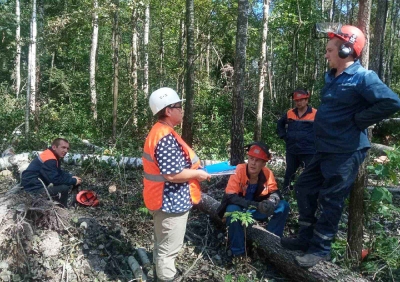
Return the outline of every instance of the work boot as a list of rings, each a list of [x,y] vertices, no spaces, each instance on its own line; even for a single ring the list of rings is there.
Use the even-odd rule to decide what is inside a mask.
[[[294,250],[292,251],[299,250],[305,252],[308,250],[309,246],[310,245],[306,242],[298,238],[294,238],[282,237],[281,240],[281,245],[285,248],[289,250]]]
[[[313,254],[306,254],[302,256],[296,256],[295,259],[300,266],[308,268],[313,266],[317,264],[318,262],[322,261],[326,261],[330,260],[330,254],[328,254],[324,256],[320,256]]]

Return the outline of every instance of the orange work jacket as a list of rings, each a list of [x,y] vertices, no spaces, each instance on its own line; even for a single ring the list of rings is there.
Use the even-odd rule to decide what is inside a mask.
[[[157,122],[152,128],[147,137],[145,143],[142,158],[144,170],[144,180],[143,178],[144,185],[143,196],[146,207],[150,210],[157,210],[161,208],[162,204],[165,179],[161,173],[155,155],[155,150],[159,141],[167,135],[171,133],[176,139],[190,159],[192,164],[190,169],[198,169],[200,166],[200,161],[196,154],[172,128],[159,122]],[[201,199],[201,194],[200,185],[196,178],[188,181],[189,185],[190,195],[192,203],[195,204],[199,203]]]
[[[225,190],[226,194],[241,194],[245,197],[249,181],[246,171],[247,164],[239,164],[236,168],[235,174],[230,176],[227,186]],[[262,171],[267,181],[264,184],[264,188],[262,192],[257,196],[265,196],[274,192],[278,190],[277,184],[273,174],[271,170],[266,167],[262,167]]]

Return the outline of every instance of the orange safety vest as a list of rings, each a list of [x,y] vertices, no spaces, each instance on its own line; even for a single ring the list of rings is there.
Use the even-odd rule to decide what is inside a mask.
[[[55,155],[50,149],[46,149],[46,150],[39,154],[40,155],[38,157],[43,164],[45,162],[52,159],[56,160],[56,165],[58,168],[58,160]]]
[[[287,119],[290,119],[298,121],[313,121],[315,120],[315,116],[317,112],[317,110],[313,108],[311,108],[311,113],[307,113],[307,114],[300,118],[298,117],[293,109],[288,110],[287,115]]]
[[[162,204],[165,179],[161,173],[155,155],[155,150],[159,141],[167,135],[171,133],[176,139],[190,159],[192,164],[190,169],[198,169],[200,166],[200,161],[196,154],[172,128],[159,122],[157,122],[152,128],[147,137],[145,143],[142,158],[144,170],[144,177],[143,181],[144,185],[143,196],[146,207],[150,210],[157,210],[161,208]],[[200,184],[195,178],[188,181],[189,185],[190,195],[192,203],[196,204],[200,202],[201,196]]]

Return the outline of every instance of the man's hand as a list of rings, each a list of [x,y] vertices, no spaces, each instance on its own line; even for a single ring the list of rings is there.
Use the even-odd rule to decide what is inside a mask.
[[[267,200],[273,202],[275,207],[279,204],[280,200],[280,198],[278,194],[279,193],[272,193]]]
[[[275,205],[272,201],[268,200],[263,200],[265,201],[259,202],[258,206],[258,210],[259,212],[264,214],[268,216],[272,215],[273,214],[275,209]]]
[[[82,179],[81,178],[77,176],[73,176],[72,178],[75,178],[77,180],[76,185],[80,185],[82,183]]]

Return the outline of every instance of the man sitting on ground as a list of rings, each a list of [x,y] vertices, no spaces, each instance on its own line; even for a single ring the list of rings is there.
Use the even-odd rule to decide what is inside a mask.
[[[42,180],[52,198],[60,203],[65,207],[67,207],[68,193],[72,186],[80,185],[82,181],[80,177],[72,175],[62,170],[61,169],[60,159],[61,159],[66,155],[69,150],[69,143],[66,139],[58,138],[52,141],[51,147],[50,147],[44,151],[30,163],[27,169],[22,174],[21,184],[26,192],[37,194],[44,192],[44,186],[40,180]],[[51,182],[54,186],[48,187]]]

